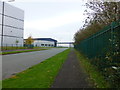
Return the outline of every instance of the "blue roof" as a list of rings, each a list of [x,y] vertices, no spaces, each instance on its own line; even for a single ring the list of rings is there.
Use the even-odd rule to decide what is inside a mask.
[[[33,38],[33,40],[40,40],[51,41],[57,42],[57,40],[50,38]]]

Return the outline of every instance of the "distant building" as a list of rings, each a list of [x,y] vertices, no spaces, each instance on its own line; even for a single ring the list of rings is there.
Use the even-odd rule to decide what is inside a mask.
[[[6,3],[2,2],[0,2],[0,43],[1,41],[0,47],[1,45],[4,46],[15,46],[17,42],[17,45],[22,46],[23,46],[24,38],[23,40],[24,25],[24,11],[20,9]]]
[[[34,42],[33,43],[34,46],[39,47],[56,47],[57,45],[57,40],[50,38],[33,38]],[[25,40],[26,40],[26,39],[25,38]]]

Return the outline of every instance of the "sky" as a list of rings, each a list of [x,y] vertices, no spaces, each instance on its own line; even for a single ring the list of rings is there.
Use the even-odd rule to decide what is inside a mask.
[[[74,41],[73,38],[75,33],[83,26],[85,18],[84,12],[86,8],[84,5],[85,1],[81,0],[16,0],[13,2],[9,2],[9,4],[10,4],[23,10],[24,10],[25,14],[24,23],[24,38],[26,38],[31,35],[34,38],[51,38],[55,39],[59,42],[69,42]]]

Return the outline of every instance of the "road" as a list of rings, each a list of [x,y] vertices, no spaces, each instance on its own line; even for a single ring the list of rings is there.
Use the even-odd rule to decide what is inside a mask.
[[[30,67],[43,61],[63,51],[67,49],[68,48],[52,48],[48,50],[38,51],[33,52],[21,53],[17,54],[5,55],[2,56],[2,79],[9,78],[10,76],[22,71],[25,70]]]

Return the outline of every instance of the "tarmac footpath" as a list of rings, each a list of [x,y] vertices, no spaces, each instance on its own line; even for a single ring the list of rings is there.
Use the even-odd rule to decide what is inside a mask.
[[[79,60],[78,60],[74,49],[71,49],[71,52],[69,54],[67,59],[63,65],[55,80],[52,86],[50,87],[53,88],[90,88],[90,85],[87,80],[87,76],[84,72],[84,71],[80,65],[80,64]]]

